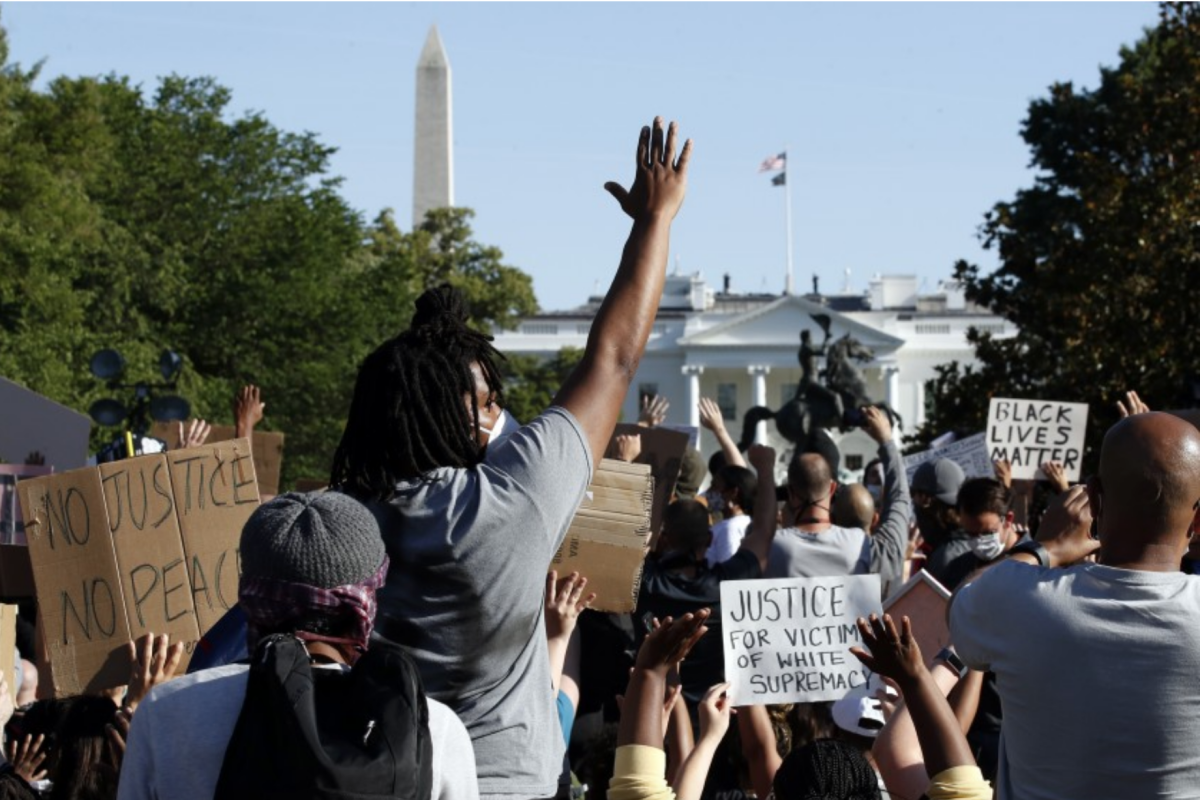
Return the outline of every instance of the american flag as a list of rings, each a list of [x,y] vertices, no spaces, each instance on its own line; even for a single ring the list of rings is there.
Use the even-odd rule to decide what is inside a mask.
[[[782,152],[764,160],[760,166],[758,171],[759,173],[784,170],[786,167],[786,152]]]

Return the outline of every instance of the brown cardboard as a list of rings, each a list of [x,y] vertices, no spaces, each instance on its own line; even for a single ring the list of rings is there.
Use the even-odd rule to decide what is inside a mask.
[[[15,674],[16,658],[15,650],[16,646],[16,624],[18,609],[17,605],[3,604],[0,608],[0,673],[7,682],[10,691],[14,699],[16,694]]]
[[[91,468],[21,481],[17,488],[23,509],[30,556],[45,629],[47,651],[52,666],[55,695],[60,696],[87,693],[124,684],[128,679],[129,662],[125,647],[130,638],[121,591],[121,586],[98,469]]]
[[[659,427],[644,427],[634,424],[623,423],[617,425],[608,449],[609,454],[615,453],[615,437],[619,435],[641,435],[641,453],[635,463],[650,466],[655,485],[651,523],[651,544],[656,540],[661,528],[663,515],[672,495],[681,470],[683,455],[689,444],[689,437],[687,433]]]
[[[252,442],[254,469],[257,476],[260,495],[279,495],[281,467],[285,438],[285,434],[280,432],[254,430]],[[169,449],[175,449],[178,442],[178,423],[168,423],[156,422],[151,429],[151,435],[166,441]],[[221,425],[212,425],[207,444],[235,440],[236,436],[235,426]]]
[[[175,503],[200,632],[205,633],[237,600],[237,585],[240,572],[238,548],[242,527],[259,502],[249,440],[240,439],[187,449],[167,452]]]
[[[54,470],[51,466],[16,464],[0,464],[0,544],[26,544],[24,526],[16,491],[16,484],[22,479],[52,474]]]
[[[648,465],[624,463],[605,459],[601,463],[559,549],[552,560],[550,568],[558,571],[560,577],[575,571],[588,578],[588,591],[597,593],[591,608],[608,612],[628,612],[635,608],[642,566],[649,540],[651,511],[654,497],[654,481]],[[616,488],[613,484],[622,484],[627,488]]]
[[[15,600],[35,597],[35,588],[28,547],[24,545],[0,545],[0,600]]]
[[[121,578],[125,606],[132,639],[148,633],[169,634],[173,641],[194,642],[200,637],[190,585],[167,459],[163,453],[103,464],[99,467],[109,525]]]
[[[930,665],[936,656],[951,641],[947,618],[947,608],[951,593],[925,570],[921,570],[887,599],[882,609],[892,616],[899,628],[903,615],[910,618],[914,637]]]
[[[175,641],[195,642],[236,600],[238,575],[237,548],[244,523],[259,503],[248,439],[162,453],[20,482],[17,487],[24,514],[45,655],[40,670],[48,660],[51,675],[43,677],[48,695],[63,696],[125,684],[130,670],[127,642],[147,632],[169,633]],[[0,547],[0,570],[5,553]]]

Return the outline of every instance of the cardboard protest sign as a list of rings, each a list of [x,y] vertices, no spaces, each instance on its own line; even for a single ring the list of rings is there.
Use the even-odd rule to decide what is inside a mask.
[[[683,432],[662,427],[644,427],[634,424],[617,424],[614,433],[614,440],[610,442],[607,454],[611,456],[615,451],[615,436],[620,435],[641,435],[641,455],[637,458],[636,463],[650,466],[655,485],[654,501],[651,521],[652,545],[656,540],[661,528],[663,514],[669,502],[680,474],[683,456],[688,447],[689,435]]]
[[[16,484],[21,479],[52,474],[54,470],[49,466],[14,464],[0,464],[0,544],[8,545],[17,544],[25,545],[24,526],[16,491]]]
[[[921,570],[895,592],[884,603],[883,610],[891,615],[899,629],[902,617],[909,616],[914,636],[928,663],[932,662],[939,652],[951,642],[947,618],[947,609],[951,593],[925,570]]]
[[[1034,400],[994,398],[990,401],[987,434],[987,441],[990,457],[994,460],[1006,460],[1011,462],[1013,479],[1043,479],[1040,464],[1050,461],[1062,462],[1068,481],[1079,481],[1088,413],[1088,404]]]
[[[0,377],[0,407],[3,411],[3,422],[0,426],[0,459],[15,464],[23,463],[31,452],[36,451],[44,455],[45,463],[60,471],[83,467],[87,463],[89,440],[92,423],[88,416],[58,403],[13,382]]]
[[[253,458],[260,496],[279,494],[280,479],[285,433],[254,430],[251,443]],[[155,422],[151,429],[151,435],[166,442],[169,449],[174,449],[178,441],[178,423]],[[227,425],[212,425],[206,444],[235,440],[236,436],[236,427]]]
[[[870,673],[848,650],[862,641],[855,623],[858,617],[880,612],[880,584],[878,574],[850,576],[726,581],[721,584],[721,617],[726,679],[732,684],[730,695],[735,705],[752,705],[836,700],[866,683]]]
[[[243,439],[163,454],[155,454],[23,481],[17,487],[25,518],[31,560],[55,696],[74,694],[121,685],[129,678],[127,642],[145,633],[170,633],[175,640],[193,642],[236,602],[238,571],[237,546],[244,523],[259,502],[248,440]]]
[[[995,477],[994,468],[986,440],[986,434],[982,432],[977,434],[915,454],[903,457],[905,470],[910,484],[918,467],[924,463],[944,458],[954,461],[963,469],[966,478],[983,477]]]
[[[620,613],[635,610],[642,566],[649,541],[651,511],[654,498],[654,479],[648,466],[604,459],[595,473],[579,509],[549,567],[562,577],[574,571],[589,579],[587,590],[598,595],[590,607],[600,611]]]
[[[16,648],[16,624],[18,612],[18,606],[4,603],[0,608],[0,675],[4,675],[15,699],[15,669],[17,661]]]

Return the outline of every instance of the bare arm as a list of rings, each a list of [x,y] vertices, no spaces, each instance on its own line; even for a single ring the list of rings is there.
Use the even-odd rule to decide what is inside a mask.
[[[667,782],[674,785],[696,746],[686,700],[682,694],[681,686],[679,696],[672,709],[666,737],[667,769]],[[677,676],[669,679],[677,681]]]
[[[701,398],[699,402],[699,412],[701,425],[711,431],[717,440],[728,465],[746,467],[745,459],[725,427],[721,411],[716,402],[709,398]]]
[[[899,632],[888,614],[881,619],[872,614],[870,621],[859,618],[858,627],[866,648],[853,647],[851,652],[871,670],[896,681],[904,698],[903,710],[897,712],[881,732],[873,749],[877,763],[890,791],[905,796],[920,796],[928,787],[928,778],[956,766],[974,766],[975,762],[954,713],[945,699],[943,690],[926,667],[918,645],[913,636],[909,619],[905,617]],[[907,718],[916,733],[916,745],[906,737],[899,742],[884,737],[888,729],[905,722]],[[890,769],[903,754],[886,750],[902,742],[908,774],[897,775]],[[915,768],[921,764],[920,774]]]
[[[617,746],[638,745],[662,749],[664,732],[662,704],[669,670],[682,660],[707,629],[704,624],[709,615],[709,608],[698,612],[686,614],[678,620],[667,619],[646,637],[639,649],[626,691],[618,731]]]
[[[680,769],[677,778],[672,782],[678,800],[700,800],[709,770],[718,746],[728,730],[732,710],[727,693],[730,683],[721,683],[710,688],[701,702],[699,710],[700,737]]]
[[[761,705],[738,707],[738,723],[742,744],[743,754],[747,763],[751,785],[759,798],[767,798],[771,791],[774,777],[782,762],[778,753],[776,739],[767,708]]]
[[[977,670],[970,670],[953,688],[947,698],[958,720],[961,731],[966,734],[972,725],[978,710],[985,673]]]
[[[604,187],[620,202],[622,209],[634,219],[616,276],[593,322],[583,358],[556,396],[554,402],[568,410],[580,424],[589,442],[595,464],[603,456],[616,423],[620,407],[633,380],[653,324],[662,290],[668,253],[670,225],[682,203],[686,189],[687,169],[692,147],[689,139],[676,162],[677,127],[673,122],[665,136],[662,119],[656,117],[653,128],[643,127],[637,149],[637,173],[630,191],[613,182]]]
[[[751,524],[741,543],[740,549],[750,550],[758,557],[761,571],[766,572],[767,564],[776,530],[776,492],[774,476],[775,452],[770,446],[754,445],[749,452],[750,461],[757,472],[757,490]]]

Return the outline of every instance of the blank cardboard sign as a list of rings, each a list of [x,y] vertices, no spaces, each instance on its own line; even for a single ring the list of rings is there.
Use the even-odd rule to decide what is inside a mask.
[[[649,540],[651,511],[654,499],[654,480],[649,466],[603,459],[570,526],[562,544],[551,561],[550,569],[557,570],[561,578],[574,571],[589,579],[587,590],[598,595],[591,607],[604,612],[629,612],[635,608],[642,567]]]
[[[4,417],[0,430],[0,460],[18,464],[23,463],[32,450],[40,452],[45,457],[45,464],[59,471],[83,467],[87,463],[89,438],[92,424],[88,416],[51,400],[14,382],[0,378],[0,404]]]
[[[243,439],[163,454],[155,454],[20,482],[17,487],[25,518],[29,549],[56,697],[125,684],[130,671],[126,642],[147,632],[170,633],[175,640],[194,642],[236,601],[238,573],[237,548],[243,524],[259,503],[248,440]]]
[[[947,608],[951,593],[926,571],[921,570],[887,599],[883,607],[884,611],[892,616],[898,627],[903,616],[909,616],[913,633],[922,652],[929,663],[951,642],[947,619]]]

